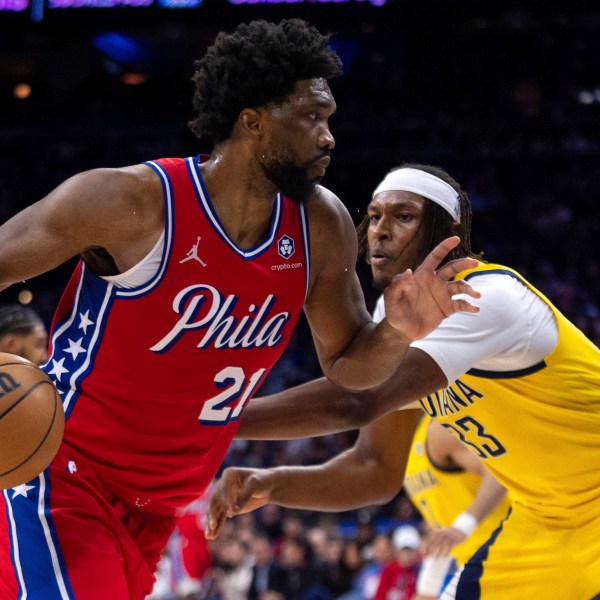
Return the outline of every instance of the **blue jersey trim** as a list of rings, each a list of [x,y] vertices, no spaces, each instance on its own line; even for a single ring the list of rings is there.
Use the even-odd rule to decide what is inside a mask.
[[[83,262],[72,309],[66,320],[58,324],[52,336],[52,354],[43,369],[54,382],[62,397],[65,419],[69,418],[75,402],[80,393],[81,383],[92,370],[96,353],[103,335],[105,323],[116,294],[115,286],[102,280],[89,271]],[[86,298],[82,299],[84,288]]]
[[[19,587],[18,599],[37,600],[76,600],[71,587],[54,525],[50,515],[50,487],[47,477],[48,469],[35,479],[29,482],[21,489],[4,490],[4,496],[7,507],[11,539],[11,557]],[[20,555],[26,555],[28,559],[21,564]],[[12,492],[12,498],[8,495]]]
[[[488,557],[490,548],[495,542],[502,530],[504,522],[510,517],[511,510],[509,509],[507,516],[502,521],[496,530],[492,533],[490,537],[475,553],[468,561],[463,570],[458,581],[455,597],[464,600],[481,600],[481,586],[480,582],[484,571],[484,563]]]
[[[117,288],[116,294],[120,297],[126,298],[131,297],[140,297],[152,291],[161,281],[167,266],[167,259],[170,254],[174,236],[173,201],[173,192],[171,182],[167,173],[162,166],[152,160],[144,163],[153,169],[158,175],[161,181],[163,191],[165,222],[165,236],[160,265],[157,271],[149,281],[141,285],[134,288]]]
[[[274,203],[270,227],[267,237],[255,247],[245,250],[239,249],[228,236],[214,211],[202,179],[197,157],[190,157],[185,159],[192,182],[202,209],[213,228],[222,239],[228,245],[240,256],[246,260],[251,260],[267,251],[272,245],[280,225],[282,212],[283,198],[281,194],[277,194]]]
[[[477,377],[488,379],[513,379],[523,377],[540,371],[547,367],[546,363],[543,359],[541,362],[526,368],[510,371],[492,371],[477,369],[470,369],[467,374]]]
[[[305,204],[299,204],[298,209],[303,242],[303,250],[305,262],[305,275],[306,279],[305,286],[305,301],[308,296],[309,291],[310,273],[310,233],[308,223],[307,209]]]
[[[507,275],[512,277],[527,287],[528,287],[523,279],[515,273],[512,272],[506,269],[490,269],[488,270],[481,270],[470,273],[463,278],[464,281],[467,281],[477,276],[492,274],[502,274]]]

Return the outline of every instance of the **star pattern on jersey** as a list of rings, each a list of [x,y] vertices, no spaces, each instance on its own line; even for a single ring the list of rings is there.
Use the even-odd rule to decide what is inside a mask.
[[[12,487],[13,492],[12,499],[14,499],[19,496],[23,496],[25,498],[29,497],[27,496],[28,492],[36,488],[33,486],[29,485],[25,483],[13,488]]]
[[[81,353],[87,353],[86,349],[83,348],[81,344],[84,338],[82,337],[75,341],[68,339],[69,344],[69,348],[65,349],[65,353],[68,353],[72,355],[73,359],[77,359],[77,356]]]
[[[47,373],[58,384],[62,384],[67,378],[63,376],[76,372],[88,355],[94,331],[95,322],[90,317],[90,308],[83,311],[79,311],[68,330],[57,339]],[[67,390],[57,384],[57,390],[64,396]]]
[[[89,319],[89,310],[85,310],[87,311],[84,313],[79,313],[80,322],[78,327],[79,329],[83,329],[85,336],[87,333],[87,329],[90,325],[94,325],[95,323]]]
[[[61,376],[64,374],[70,372],[64,366],[65,357],[63,357],[58,361],[54,359],[51,360],[52,364],[52,369],[47,374],[55,376],[58,381],[61,382]]]

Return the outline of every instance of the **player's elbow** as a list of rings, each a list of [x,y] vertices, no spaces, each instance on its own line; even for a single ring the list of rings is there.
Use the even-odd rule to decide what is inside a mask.
[[[379,416],[376,405],[365,394],[357,393],[349,393],[345,399],[343,408],[336,409],[336,414],[343,422],[343,429],[358,429],[368,425]]]
[[[390,473],[386,468],[375,468],[373,480],[371,485],[372,495],[371,504],[376,505],[385,505],[392,501],[401,490],[403,482],[403,478],[398,478],[395,473]]]
[[[384,490],[380,490],[377,496],[371,504],[378,506],[382,506],[392,502],[401,489],[399,488],[392,488]]]

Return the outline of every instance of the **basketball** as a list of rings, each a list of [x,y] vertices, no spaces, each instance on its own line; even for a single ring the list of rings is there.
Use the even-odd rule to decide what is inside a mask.
[[[54,385],[45,373],[32,363],[18,356],[6,353],[0,353],[0,488],[5,489],[16,487],[33,479],[47,467],[56,454],[62,439],[64,428],[64,416],[61,399]]]

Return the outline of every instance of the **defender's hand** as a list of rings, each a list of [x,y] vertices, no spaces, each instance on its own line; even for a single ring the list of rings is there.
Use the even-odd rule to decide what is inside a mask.
[[[268,503],[272,489],[271,475],[269,469],[226,468],[221,478],[216,484],[209,498],[205,522],[205,538],[210,539],[216,539],[225,520],[236,515],[252,511]]]
[[[414,272],[410,269],[401,274],[396,275],[384,292],[386,318],[390,325],[412,340],[423,338],[439,326],[443,319],[456,312],[478,312],[479,308],[471,304],[467,300],[453,298],[458,294],[466,294],[477,299],[481,295],[462,280],[450,281],[453,276],[466,269],[474,268],[479,263],[474,259],[467,258],[450,261],[437,271],[436,268],[444,258],[461,240],[455,236],[446,239],[433,249]]]
[[[449,554],[453,547],[465,541],[468,537],[463,532],[453,527],[445,527],[438,530],[431,531],[422,542],[422,549],[424,554],[428,556],[439,557],[445,556]]]

